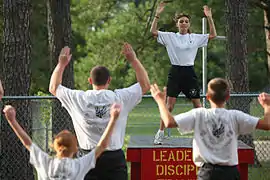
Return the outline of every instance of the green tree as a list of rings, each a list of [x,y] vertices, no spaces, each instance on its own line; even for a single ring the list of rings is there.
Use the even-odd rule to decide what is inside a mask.
[[[251,4],[255,5],[256,8],[257,6],[261,13],[262,11],[264,15],[264,18],[260,18],[264,20],[263,26],[259,26],[259,27],[262,32],[263,29],[265,33],[264,40],[265,38],[265,43],[262,44],[266,45],[266,48],[264,49],[265,55],[268,57],[266,58],[265,59],[264,64],[266,68],[267,71],[266,71],[268,83],[270,82],[270,7],[270,0],[250,0]]]
[[[48,45],[48,41],[47,18],[47,12],[46,1],[40,0],[36,0],[31,2],[32,8],[32,15],[30,21],[31,26],[30,27],[31,34],[32,50],[31,57],[33,60],[31,63],[32,76],[31,77],[31,85],[30,94],[32,95],[36,94],[40,91],[44,92],[48,92],[48,86],[50,78],[51,68],[51,62],[49,56]]]
[[[227,45],[228,56],[226,64],[226,70],[227,74],[226,75],[230,84],[231,91],[238,93],[247,92],[249,91],[248,66],[248,53],[247,48],[248,32],[247,28],[248,22],[248,0],[234,1],[236,0],[226,0],[225,5],[227,10],[226,15],[226,35],[228,40]],[[240,97],[238,98],[231,98],[229,102],[228,101],[228,106],[233,109],[237,109],[242,111],[246,113],[250,113],[250,105],[251,99],[247,97]],[[245,143],[254,148],[255,147],[253,143],[253,138],[251,134],[247,135],[240,135],[239,138],[241,140]],[[255,157],[256,163],[259,163]]]
[[[78,4],[73,4],[72,15],[74,24],[73,25],[74,31],[84,39],[86,44],[77,44],[76,49],[80,54],[76,59],[75,66],[75,85],[80,88],[87,89],[88,84],[85,78],[89,75],[89,71],[91,67],[97,64],[104,64],[110,67],[118,81],[112,81],[112,87],[122,87],[135,81],[133,74],[123,60],[118,52],[121,47],[121,42],[128,41],[134,45],[139,56],[149,73],[151,80],[159,83],[165,85],[166,83],[167,72],[170,65],[165,48],[157,43],[151,36],[149,32],[149,24],[152,20],[153,13],[156,9],[157,1],[141,1],[144,3],[135,4],[122,1],[113,1],[103,0],[99,5],[99,1],[94,0],[90,2],[84,1]],[[248,27],[250,36],[248,40],[248,55],[249,59],[250,87],[250,91],[257,91],[263,88],[267,84],[266,80],[266,73],[259,73],[258,68],[262,72],[266,72],[265,63],[265,57],[262,45],[263,45],[261,36],[258,42],[258,26],[264,21],[258,21],[262,13],[249,6],[249,14],[250,18]],[[201,20],[203,16],[202,6],[204,5],[204,1],[174,1],[168,4],[160,19],[159,24],[160,29],[166,31],[177,31],[172,18],[176,12],[184,12],[190,14],[192,18],[191,21],[192,31],[196,33],[201,33]],[[208,44],[208,79],[215,77],[225,77],[226,47],[224,41],[214,40]],[[224,2],[209,0],[208,5],[213,9],[213,15],[217,29],[218,35],[225,35],[225,18]],[[195,65],[195,69],[198,75],[201,85],[202,70],[201,51],[199,51]],[[115,60],[120,57],[120,61]],[[262,81],[257,81],[257,79],[262,79]]]
[[[48,27],[48,33],[49,49],[51,64],[52,65],[51,69],[54,69],[58,61],[58,57],[62,48],[65,46],[71,47],[71,42],[72,38],[71,29],[70,5],[70,0],[57,1],[53,0],[47,1]],[[71,119],[67,111],[62,108],[59,101],[55,101],[53,104],[52,113],[53,117],[52,124],[52,129],[54,135],[64,129],[74,130]],[[62,84],[67,87],[72,88],[74,87],[73,66],[73,59],[71,61],[64,71]]]
[[[121,44],[124,41],[128,41],[135,47],[136,51],[150,75],[151,80],[159,83],[165,85],[167,80],[167,73],[170,65],[167,53],[164,47],[158,44],[149,32],[150,26],[152,20],[153,12],[156,8],[156,1],[147,1],[137,6],[133,3],[121,3],[122,6],[116,3],[111,2],[111,4],[105,7],[97,4],[93,5],[95,1],[91,1],[91,6],[83,5],[88,8],[86,11],[81,11],[81,6],[75,7],[73,10],[74,13],[75,31],[81,31],[79,27],[83,27],[82,36],[84,36],[86,41],[86,49],[81,46],[76,47],[78,51],[84,51],[86,56],[76,60],[75,64],[76,86],[80,88],[87,89],[89,85],[85,79],[89,74],[89,71],[91,67],[97,64],[108,65],[117,81],[112,81],[112,88],[121,87],[125,86],[134,82],[135,78],[134,74],[125,62],[120,54]],[[169,4],[162,16],[159,25],[160,29],[167,31],[177,31],[175,24],[172,19],[176,11],[183,11],[192,14],[192,30],[197,33],[201,33],[201,18],[203,14],[202,8],[203,2],[199,3],[175,2],[173,4]],[[197,71],[201,74],[201,65],[198,65]],[[182,7],[186,7],[191,4],[192,6],[187,9]],[[88,28],[83,25],[87,22]],[[196,64],[201,63],[200,59]],[[89,13],[91,13],[91,16],[87,17]],[[201,57],[198,54],[198,60]],[[213,62],[211,66],[215,66]],[[217,68],[213,68],[214,72]],[[218,71],[222,71],[220,67]],[[100,14],[97,16],[94,14]],[[101,11],[101,13],[96,13]]]

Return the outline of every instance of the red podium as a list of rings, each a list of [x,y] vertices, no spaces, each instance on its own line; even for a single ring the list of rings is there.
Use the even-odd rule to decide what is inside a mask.
[[[131,163],[131,180],[196,180],[196,176],[198,169],[194,164],[192,160],[192,138],[171,138],[165,141],[163,145],[153,145],[153,136],[131,136],[130,141],[127,148],[127,161]],[[239,166],[238,166],[241,176],[241,180],[248,180],[248,164],[254,164],[254,154],[253,149],[245,144],[241,141],[238,141],[238,148]]]

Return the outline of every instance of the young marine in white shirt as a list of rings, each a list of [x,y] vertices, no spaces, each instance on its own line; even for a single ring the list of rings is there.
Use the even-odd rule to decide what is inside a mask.
[[[123,53],[135,71],[138,83],[135,84],[127,88],[113,90],[108,90],[111,79],[109,71],[105,66],[97,66],[92,69],[88,81],[93,86],[93,90],[81,91],[83,90],[72,90],[61,85],[63,71],[68,64],[71,57],[70,50],[68,47],[64,47],[59,57],[59,62],[52,74],[49,91],[59,99],[63,107],[67,110],[71,117],[78,140],[79,146],[82,153],[88,152],[95,148],[109,121],[109,107],[115,102],[122,105],[122,109],[115,127],[115,131],[112,135],[111,141],[107,149],[97,161],[96,167],[88,173],[85,179],[90,179],[95,176],[98,179],[104,179],[127,180],[127,169],[125,156],[122,150],[124,142],[125,133],[128,115],[131,110],[141,101],[142,95],[146,93],[150,88],[150,82],[146,71],[140,62],[137,57],[130,44],[125,43],[123,47]]]
[[[190,23],[191,17],[186,14],[176,14],[174,19],[179,32],[176,33],[172,32],[166,32],[158,31],[157,27],[157,23],[159,18],[165,7],[166,3],[161,2],[156,10],[156,14],[152,23],[151,30],[152,35],[156,38],[159,43],[165,46],[172,66],[171,67],[168,75],[167,86],[167,106],[170,112],[172,112],[178,96],[180,92],[183,92],[187,98],[191,100],[195,108],[201,107],[200,98],[200,89],[198,85],[197,78],[194,69],[194,62],[197,54],[198,48],[203,47],[208,45],[208,41],[216,37],[216,32],[214,23],[212,17],[212,13],[210,7],[204,6],[204,12],[209,22],[210,34],[199,34],[191,33],[190,28]],[[154,144],[162,144],[164,137],[164,125],[162,119],[160,122],[160,127],[159,131],[155,134]]]
[[[110,114],[111,117],[109,123],[96,148],[89,153],[84,156],[79,158],[73,159],[74,155],[78,152],[76,136],[67,130],[64,130],[57,134],[55,138],[52,146],[56,152],[56,156],[54,157],[49,156],[46,152],[42,151],[37,145],[33,143],[31,139],[18,123],[16,119],[16,112],[14,108],[9,105],[5,106],[3,111],[10,125],[23,144],[30,152],[30,163],[36,168],[38,177],[39,180],[53,180],[57,179],[66,180],[83,180],[85,176],[89,170],[94,168],[96,163],[96,159],[102,154],[108,145],[112,132],[120,113],[120,105],[115,104],[111,107]]]
[[[237,142],[239,135],[248,134],[257,129],[270,130],[270,95],[265,93],[260,94],[258,98],[261,105],[264,109],[264,119],[257,118],[238,110],[229,110],[225,109],[225,103],[229,98],[230,95],[229,88],[227,81],[221,78],[213,78],[208,84],[207,98],[211,105],[211,109],[201,108],[197,108],[182,114],[177,115],[173,117],[168,110],[165,103],[166,89],[162,93],[156,84],[151,86],[151,92],[153,97],[158,104],[161,117],[166,127],[171,128],[178,128],[180,133],[188,133],[194,130],[193,147],[193,160],[196,166],[201,167],[198,173],[198,180],[208,180],[212,179],[219,180],[235,180],[239,179],[239,173],[237,167],[238,163]]]

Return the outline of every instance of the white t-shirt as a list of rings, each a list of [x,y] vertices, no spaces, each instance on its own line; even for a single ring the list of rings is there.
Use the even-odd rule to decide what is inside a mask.
[[[178,126],[179,133],[186,133],[190,132],[194,129],[193,150],[193,160],[196,165],[200,167],[206,162],[209,163],[221,165],[227,165],[229,166],[238,165],[238,142],[237,144],[238,135],[247,134],[251,133],[255,129],[258,122],[259,118],[252,116],[237,110],[229,110],[222,108],[213,108],[209,109],[203,108],[197,108],[188,112],[177,115],[174,118]]]
[[[172,65],[185,66],[193,66],[196,56],[198,48],[202,47],[207,46],[208,41],[209,37],[209,34],[198,34],[190,33],[192,34],[186,33],[188,34],[183,35],[179,33],[158,31],[158,35],[157,40],[158,42],[166,47],[168,54],[170,60]]]
[[[65,180],[83,180],[85,176],[88,172],[91,169],[95,168],[96,159],[95,158],[95,150],[93,150],[89,153],[82,157],[74,159],[70,158],[63,158],[61,159],[49,156],[49,155],[41,150],[36,144],[32,143],[30,147],[30,163],[36,168],[38,176],[38,180],[60,180],[58,179]]]
[[[82,149],[89,150],[95,148],[101,137],[110,119],[110,108],[113,103],[119,103],[122,105],[122,109],[118,119],[115,125],[114,131],[112,135],[110,143],[107,149],[110,150],[114,150],[121,149],[123,145],[124,141],[125,134],[128,114],[141,100],[142,96],[142,90],[140,85],[141,84],[137,83],[129,87],[122,89],[118,89],[114,91],[108,90],[90,90],[86,91],[78,90],[72,90],[61,85],[58,86],[56,93],[56,97],[61,101],[62,105],[68,112],[71,116],[78,141],[79,145]]]

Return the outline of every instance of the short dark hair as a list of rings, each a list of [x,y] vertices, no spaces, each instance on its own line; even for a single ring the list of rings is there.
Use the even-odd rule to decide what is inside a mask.
[[[212,101],[217,104],[224,103],[229,94],[229,85],[227,81],[225,79],[221,78],[213,78],[208,84],[208,89],[207,94],[210,96],[211,100]]]
[[[105,85],[109,79],[110,77],[110,73],[108,69],[104,66],[96,66],[93,68],[92,69],[90,73],[90,76],[92,80],[92,82],[93,84],[98,86],[103,85]]]
[[[176,24],[180,18],[185,17],[189,19],[190,21],[191,19],[191,18],[188,14],[180,13],[176,13],[174,17],[174,20]]]

